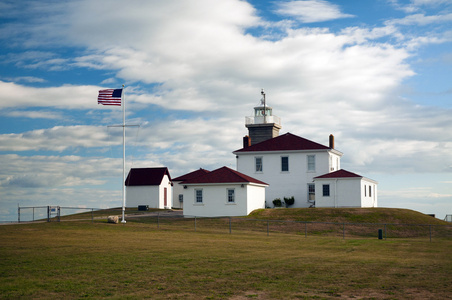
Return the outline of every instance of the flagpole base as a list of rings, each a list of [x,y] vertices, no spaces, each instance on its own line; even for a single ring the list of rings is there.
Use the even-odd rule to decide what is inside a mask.
[[[121,223],[125,224],[126,222],[126,220],[122,220]]]

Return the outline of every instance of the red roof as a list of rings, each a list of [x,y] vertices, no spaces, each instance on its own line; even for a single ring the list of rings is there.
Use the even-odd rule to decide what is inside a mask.
[[[258,184],[269,185],[266,183],[258,180],[239,172],[224,166],[220,168],[200,176],[184,181],[183,184],[218,183],[256,183]]]
[[[286,134],[252,145],[251,146],[234,151],[235,152],[244,152],[267,151],[277,151],[300,150],[327,150],[331,149],[331,148],[309,140],[295,135],[290,133],[286,133]]]
[[[194,171],[178,177],[173,179],[173,181],[183,181],[187,180],[192,179],[210,172],[210,171],[201,168],[199,169]]]
[[[158,168],[132,168],[129,173],[126,179],[125,184],[127,186],[133,186],[154,185],[160,185],[164,176],[166,174],[171,182],[171,178],[167,167],[160,167]]]
[[[336,171],[319,176],[318,176],[313,179],[328,178],[361,178],[363,177],[359,175],[348,171],[343,169]]]

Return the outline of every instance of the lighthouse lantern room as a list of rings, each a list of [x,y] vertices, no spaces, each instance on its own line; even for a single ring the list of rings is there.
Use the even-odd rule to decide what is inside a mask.
[[[262,88],[261,93],[262,97],[260,105],[254,107],[254,116],[246,117],[245,125],[248,129],[249,135],[245,137],[247,142],[243,145],[253,145],[258,143],[275,137],[279,135],[279,130],[281,129],[281,125],[280,118],[273,115],[272,108],[266,105],[266,94]]]

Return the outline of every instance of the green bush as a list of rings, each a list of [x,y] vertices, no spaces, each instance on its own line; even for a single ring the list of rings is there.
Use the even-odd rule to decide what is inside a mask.
[[[293,205],[294,203],[294,196],[293,196],[289,198],[284,197],[284,202],[285,202],[287,206]]]
[[[280,207],[282,206],[282,202],[281,199],[277,198],[273,200],[273,205],[276,207]]]

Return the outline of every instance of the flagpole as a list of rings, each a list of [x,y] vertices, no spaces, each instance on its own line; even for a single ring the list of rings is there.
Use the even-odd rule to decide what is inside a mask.
[[[125,106],[126,106],[125,102],[124,89],[124,85],[122,85],[122,94],[121,92],[123,111],[123,123],[122,128],[123,126],[123,171],[122,190],[123,199],[122,212],[122,219],[121,223],[126,223],[125,216],[126,197],[125,186],[125,126],[126,128],[125,119]]]

